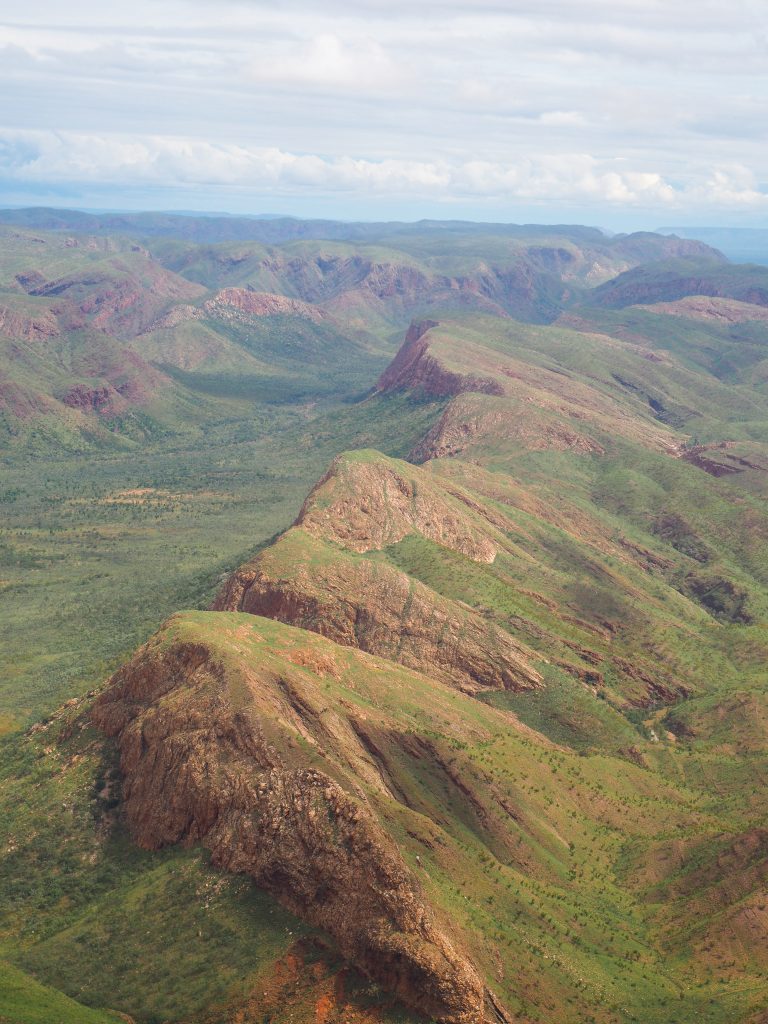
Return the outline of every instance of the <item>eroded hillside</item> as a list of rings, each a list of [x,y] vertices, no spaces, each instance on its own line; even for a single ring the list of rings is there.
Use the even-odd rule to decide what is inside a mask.
[[[549,1022],[757,1024],[768,1009],[766,879],[768,532],[764,269],[735,267],[693,243],[642,235],[601,241],[585,229],[433,237],[392,227],[379,237],[295,239],[295,225],[267,225],[263,240],[162,240],[163,228],[135,249],[92,224],[84,277],[60,234],[43,238],[62,265],[15,288],[0,326],[14,346],[43,398],[127,445],[138,438],[96,401],[65,405],[53,382],[76,367],[67,318],[77,305],[100,387],[118,392],[130,365],[147,390],[136,405],[154,417],[151,393],[176,406],[169,437],[194,436],[185,401],[217,444],[218,480],[245,466],[254,448],[221,432],[222,401],[235,421],[282,396],[263,445],[293,488],[265,521],[264,473],[240,492],[237,547],[208,611],[175,613],[109,680],[6,744],[0,787],[9,898],[2,903],[0,956],[35,1000],[40,984],[105,1013],[118,1010],[141,1022],[345,1024]],[[94,271],[116,260],[153,269],[144,313]],[[157,489],[119,490],[149,515]],[[147,588],[161,571],[145,564]],[[73,941],[85,967],[71,966]]]

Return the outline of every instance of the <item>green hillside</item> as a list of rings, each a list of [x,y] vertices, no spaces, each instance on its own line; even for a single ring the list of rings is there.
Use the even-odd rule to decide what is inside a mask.
[[[695,243],[643,234],[608,239],[591,229],[429,224],[372,226],[263,221],[177,225],[174,217],[69,218],[43,211],[17,213],[0,232],[0,613],[5,624],[0,648],[0,1021],[107,1021],[122,1013],[138,1024],[414,1024],[424,1017],[453,1024],[760,1024],[768,1010],[768,807],[768,410],[764,268],[731,264]]]

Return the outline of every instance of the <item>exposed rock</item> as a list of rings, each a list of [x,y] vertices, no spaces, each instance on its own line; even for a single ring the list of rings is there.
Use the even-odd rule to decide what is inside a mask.
[[[716,618],[726,622],[748,624],[754,621],[748,609],[749,593],[743,586],[716,574],[704,575],[689,573],[684,582],[684,590]]]
[[[489,689],[522,690],[541,686],[541,677],[530,662],[538,656],[513,639],[506,631],[489,623],[478,614],[443,597],[384,562],[355,558],[326,546],[295,527],[269,549],[236,571],[215,597],[214,610],[246,611],[316,632],[340,644],[376,654],[445,681],[467,692]]]
[[[202,286],[188,282],[148,259],[140,257],[127,260],[117,256],[110,259],[107,265],[99,264],[93,268],[42,283],[28,290],[31,295],[53,299],[58,299],[62,314],[78,314],[95,328],[118,337],[131,337],[147,329],[158,318],[158,313],[172,302],[192,299],[205,292]]]
[[[493,563],[502,538],[494,540],[490,535],[509,526],[501,516],[494,516],[459,488],[446,483],[442,487],[425,471],[374,452],[343,454],[334,460],[328,472],[313,489],[304,504],[296,523],[315,536],[331,540],[349,550],[360,552],[380,550],[401,540],[409,534],[416,533],[479,562]]]
[[[655,303],[638,307],[644,311],[682,317],[690,319],[727,325],[756,321],[768,322],[768,307],[727,298],[694,295],[676,301]]]
[[[439,325],[436,321],[426,320],[411,325],[406,335],[405,342],[390,365],[377,382],[377,390],[382,393],[404,390],[417,390],[433,397],[447,397],[470,391],[499,395],[504,393],[503,385],[494,380],[451,371],[431,354],[428,333]]]
[[[250,316],[263,317],[279,315],[299,316],[317,323],[330,319],[328,314],[309,303],[276,294],[255,291],[243,288],[229,287],[218,292],[215,297],[204,304],[204,310],[210,314],[226,315],[231,309]]]
[[[608,308],[623,308],[637,304],[646,306],[675,302],[694,296],[721,299],[734,299],[740,302],[764,307],[768,306],[768,274],[757,276],[748,272],[742,276],[724,273],[721,264],[711,263],[687,274],[685,267],[663,266],[654,274],[643,267],[630,270],[594,290],[590,297],[590,304]]]
[[[93,721],[109,735],[119,738],[125,811],[133,835],[141,846],[152,850],[171,843],[203,841],[217,866],[250,875],[295,913],[331,934],[343,955],[412,1008],[445,1024],[478,1024],[485,1019],[486,989],[473,965],[438,922],[392,840],[383,831],[361,791],[352,796],[345,782],[317,769],[295,738],[297,729],[309,738],[316,729],[312,707],[320,695],[290,674],[247,668],[244,663],[175,632],[172,622],[115,675],[93,709]],[[297,696],[286,704],[286,694],[297,685]]]
[[[722,441],[709,444],[693,445],[679,449],[679,456],[685,461],[716,477],[726,476],[748,470],[768,471],[768,465],[739,455],[738,452],[732,450],[734,446],[733,442]]]
[[[83,384],[78,384],[71,388],[61,399],[64,405],[85,412],[93,412],[105,415],[116,415],[126,410],[129,404],[112,385],[90,386]]]
[[[31,270],[17,274],[14,279],[22,289],[28,293],[32,293],[36,289],[45,284],[46,280],[45,276],[38,269],[31,269]]]
[[[169,311],[147,327],[143,334],[156,330],[171,329],[187,322],[202,319],[203,315],[203,310],[199,307],[188,304],[182,303],[172,307]]]
[[[45,311],[38,315],[27,315],[13,310],[5,306],[0,306],[0,334],[16,339],[34,340],[40,338],[57,337],[60,333],[59,325],[55,316],[51,311]]]
[[[439,419],[410,453],[410,458],[417,462],[460,455],[474,445],[489,441],[498,447],[500,443],[511,442],[517,445],[520,451],[568,451],[580,454],[604,454],[605,449],[598,441],[568,423],[551,416],[547,417],[531,406],[524,408],[518,404],[471,395],[464,395],[449,404]]]

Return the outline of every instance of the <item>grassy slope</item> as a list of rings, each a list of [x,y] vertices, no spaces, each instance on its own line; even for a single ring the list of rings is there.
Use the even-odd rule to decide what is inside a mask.
[[[371,787],[368,795],[437,907],[452,920],[510,1009],[529,1021],[683,1021],[736,1022],[763,1004],[763,962],[759,954],[722,966],[704,949],[691,958],[687,938],[664,934],[668,898],[631,875],[637,864],[661,867],[669,844],[712,844],[712,837],[744,829],[744,813],[713,798],[694,769],[686,782],[685,762],[699,760],[695,752],[665,750],[656,771],[598,753],[586,757],[515,725],[503,712],[386,662],[338,647],[321,637],[265,620],[231,613],[186,613],[171,620],[163,642],[201,642],[222,662],[238,702],[261,674],[292,673],[315,699],[345,715],[362,716],[376,738],[389,787],[401,796],[398,803]],[[115,799],[108,749],[87,729],[56,745],[51,742],[80,706],[12,748],[17,751],[3,782],[4,798],[35,783],[33,804],[11,815],[10,832],[18,846],[14,856],[28,865],[26,886],[15,891],[15,914],[5,918],[5,928],[23,938],[14,959],[44,980],[99,1006],[108,998],[143,1021],[197,1011],[209,997],[214,975],[220,999],[235,999],[304,931],[240,880],[211,874],[196,853],[145,854],[127,847],[118,823],[109,824]],[[434,752],[428,759],[415,755],[413,737],[422,737]],[[54,791],[64,806],[45,824]],[[152,966],[138,981],[135,956]],[[72,967],[72,942],[80,952],[80,964]],[[324,765],[312,746],[305,755]]]
[[[764,966],[753,953],[756,932],[742,932],[736,963],[707,949],[676,890],[628,883],[640,862],[662,868],[677,840],[681,807],[694,808],[705,862],[717,829],[733,835],[765,819],[758,779],[765,776],[764,736],[753,729],[766,704],[759,663],[764,657],[764,550],[758,474],[716,481],[690,466],[619,444],[604,461],[559,453],[501,452],[490,442],[473,454],[507,487],[510,474],[552,505],[568,490],[568,515],[592,517],[613,540],[618,534],[682,566],[697,568],[652,528],[660,512],[676,514],[695,536],[710,548],[711,567],[750,586],[760,621],[749,627],[719,625],[671,593],[677,615],[708,623],[709,643],[688,642],[676,627],[660,632],[655,657],[680,661],[686,673],[703,676],[705,694],[674,711],[676,718],[699,731],[693,742],[650,744],[648,728],[664,726],[623,714],[553,666],[547,669],[549,689],[531,699],[499,697],[536,728],[590,756],[548,752],[500,732],[490,744],[461,754],[462,772],[482,794],[496,774],[576,844],[567,870],[558,843],[540,843],[527,870],[507,864],[488,835],[456,811],[428,766],[403,758],[399,770],[427,809],[452,829],[449,849],[430,863],[431,893],[478,940],[478,954],[515,1007],[532,1019],[739,1020],[765,1002]],[[0,731],[92,685],[177,606],[206,602],[219,573],[289,522],[308,486],[338,449],[366,444],[403,456],[438,411],[396,398],[302,422],[302,410],[264,411],[251,423],[236,409],[209,430],[206,449],[164,436],[129,457],[108,453],[91,464],[14,460],[4,478],[5,526],[0,596],[14,629],[3,653],[16,672],[3,692]],[[94,1005],[119,1005],[147,1021],[200,1011],[210,998],[231,999],[258,976],[253,962],[262,956],[266,971],[286,951],[285,924],[272,928],[276,908],[257,894],[212,874],[197,854],[144,855],[130,849],[118,827],[107,836],[99,828],[106,812],[92,790],[110,757],[95,736],[61,754],[44,733],[7,741],[2,758],[8,880],[3,886],[4,956],[17,955],[21,935],[24,962],[37,976]],[[762,399],[741,428],[731,414],[745,392],[722,388],[720,373],[699,373],[694,334],[680,331],[680,369],[673,372],[565,332],[531,330],[519,354],[539,365],[557,363],[638,412],[643,405],[603,372],[608,357],[678,406],[707,407],[706,431],[718,438],[723,424],[763,440]],[[524,508],[509,512],[513,537],[533,530],[541,590],[588,612],[598,594],[616,601],[616,573],[640,589],[639,608],[618,607],[633,627],[651,610],[656,634],[670,582],[626,566],[616,552],[596,554],[591,539],[545,523]],[[435,546],[412,537],[382,555],[454,598],[552,627],[543,605],[518,593],[524,564],[505,561],[500,575],[475,569]],[[719,711],[737,681],[747,698],[747,713],[724,726]],[[642,748],[651,772],[605,755],[632,743]],[[450,462],[436,470],[476,484],[477,469]],[[175,967],[146,976],[146,964],[162,960],[170,948]],[[583,795],[578,808],[563,800],[562,778]],[[221,904],[204,914],[199,899],[213,887]],[[612,824],[582,816],[588,803],[601,807]],[[390,825],[406,845],[414,841],[395,814]],[[156,490],[135,500],[120,493],[145,486]],[[82,953],[85,971],[72,965],[72,942]],[[680,935],[669,935],[670,912],[680,920]],[[612,580],[598,592],[594,582],[608,569]],[[749,756],[734,760],[731,747],[740,742]],[[491,344],[507,344],[497,323]],[[628,829],[627,812],[642,828]],[[626,639],[630,653],[643,640]],[[709,347],[719,339],[704,331]]]
[[[5,1024],[115,1024],[121,1019],[115,1014],[89,1008],[38,982],[29,975],[8,963],[0,960],[0,1023]]]
[[[140,454],[107,454],[89,459],[9,460],[4,466],[0,542],[0,606],[6,625],[0,646],[6,669],[0,690],[0,730],[54,708],[63,699],[81,693],[99,680],[179,606],[207,603],[222,574],[236,566],[249,552],[291,523],[308,489],[339,450],[355,444],[376,444],[402,457],[435,413],[434,407],[394,397],[363,406],[344,406],[311,420],[294,413],[270,417],[265,413],[249,423],[224,424],[209,433],[204,447],[169,441],[146,446]]]

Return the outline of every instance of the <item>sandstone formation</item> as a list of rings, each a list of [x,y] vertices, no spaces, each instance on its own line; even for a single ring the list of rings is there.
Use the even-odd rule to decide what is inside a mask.
[[[354,556],[385,549],[411,535],[420,536],[476,562],[489,564],[509,545],[507,521],[489,505],[482,505],[459,485],[439,480],[427,471],[367,450],[340,455],[309,495],[293,528],[265,551],[236,571],[218,593],[213,606],[216,610],[247,611],[317,632],[341,644],[379,655],[434,676],[471,693],[481,689],[526,689],[540,685],[541,676],[531,663],[538,656],[470,608],[442,596],[384,560]]]
[[[328,314],[322,310],[308,303],[281,295],[254,291],[249,289],[229,287],[219,291],[213,299],[207,301],[203,307],[206,313],[222,316],[231,315],[232,311],[249,316],[262,317],[280,315],[300,316],[317,323],[329,319]]]
[[[767,306],[727,298],[693,295],[674,301],[656,303],[637,307],[644,311],[676,316],[718,324],[727,325],[757,321],[768,322],[768,310]]]
[[[410,458],[419,463],[459,455],[477,445],[490,442],[498,449],[505,444],[520,451],[566,451],[587,455],[602,455],[606,451],[602,444],[576,425],[534,409],[501,400],[493,401],[474,395],[463,395],[451,402],[434,425],[411,451]]]
[[[313,538],[297,527],[286,534],[275,545],[236,571],[219,592],[213,604],[214,610],[244,611],[317,632],[339,644],[382,656],[436,677],[467,692],[489,689],[525,690],[541,685],[541,677],[530,661],[538,657],[503,630],[487,622],[479,614],[445,598],[385,562],[354,558]]]
[[[422,470],[372,451],[343,454],[335,459],[326,474],[311,491],[295,523],[314,536],[330,540],[349,550],[361,553],[381,549],[398,542],[410,534],[420,534],[430,540],[479,562],[492,563],[505,540],[501,532],[508,524],[487,506],[480,505],[468,492],[436,480]]]
[[[94,723],[119,741],[126,817],[136,841],[148,850],[179,842],[203,842],[217,866],[248,874],[297,914],[332,935],[342,954],[414,1009],[444,1024],[481,1024],[490,1005],[494,1019],[505,1019],[468,958],[438,921],[392,840],[380,826],[360,783],[371,773],[358,767],[366,753],[341,708],[336,708],[296,662],[272,656],[258,631],[259,620],[229,628],[228,616],[210,616],[200,626],[175,618],[114,676],[92,711]],[[317,672],[335,672],[328,655],[307,652]]]
[[[496,380],[456,372],[447,368],[431,352],[427,336],[430,330],[439,326],[436,321],[428,320],[411,324],[402,347],[393,361],[378,381],[377,390],[384,393],[405,389],[419,390],[432,397],[449,397],[469,391],[500,395],[504,393],[502,385]]]

